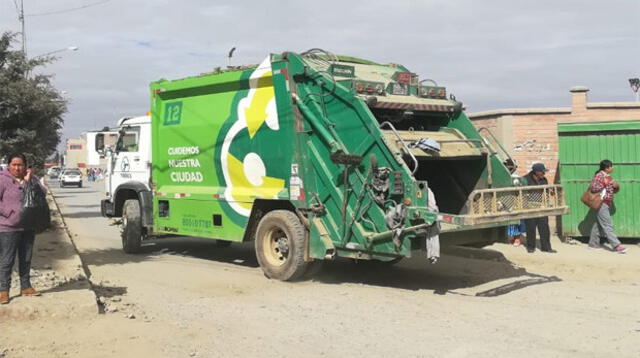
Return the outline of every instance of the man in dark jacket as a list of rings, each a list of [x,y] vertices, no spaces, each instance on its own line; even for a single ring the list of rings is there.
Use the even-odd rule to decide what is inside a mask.
[[[551,253],[557,252],[551,248],[550,239],[550,232],[548,220],[548,217],[544,217],[534,218],[525,220],[527,239],[527,252],[532,253],[535,251],[536,245],[536,227],[540,236],[540,247],[541,251]],[[543,163],[537,163],[532,166],[532,170],[526,175],[524,177],[527,186],[547,185],[548,183],[544,173],[548,172]]]

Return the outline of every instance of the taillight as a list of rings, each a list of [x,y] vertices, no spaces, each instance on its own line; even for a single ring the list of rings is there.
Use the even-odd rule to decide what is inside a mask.
[[[420,97],[426,98],[439,99],[446,99],[446,89],[445,87],[429,86],[421,86],[419,89],[418,94],[419,92]]]
[[[362,82],[358,81],[353,83],[353,87],[357,93],[364,93],[381,95],[385,95],[386,92],[384,83],[376,82]]]

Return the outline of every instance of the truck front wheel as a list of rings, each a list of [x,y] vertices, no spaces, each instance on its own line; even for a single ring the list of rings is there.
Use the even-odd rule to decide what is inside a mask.
[[[266,214],[260,221],[257,228],[255,240],[255,248],[258,261],[263,271],[267,277],[285,281],[294,280],[300,277],[305,273],[308,263],[304,261],[306,229],[294,213],[286,210],[275,210]]]
[[[138,200],[131,199],[125,201],[123,211],[121,233],[123,251],[127,253],[136,253],[140,251],[142,235],[142,229],[140,205]]]

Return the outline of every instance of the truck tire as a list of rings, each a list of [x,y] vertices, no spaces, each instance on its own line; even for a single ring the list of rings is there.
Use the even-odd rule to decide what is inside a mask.
[[[290,281],[299,278],[305,273],[308,264],[304,259],[306,240],[306,230],[295,213],[285,210],[275,210],[266,214],[260,221],[257,228],[255,239],[255,248],[257,259],[266,277],[285,281]]]
[[[139,200],[131,199],[125,201],[123,209],[121,232],[122,243],[123,251],[127,253],[136,253],[140,251],[142,236],[142,228],[140,207]]]

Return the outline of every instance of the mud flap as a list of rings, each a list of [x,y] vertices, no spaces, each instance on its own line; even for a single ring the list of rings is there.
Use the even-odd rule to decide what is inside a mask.
[[[337,253],[334,245],[325,226],[319,218],[313,218],[309,233],[309,257],[316,259],[333,259]]]

